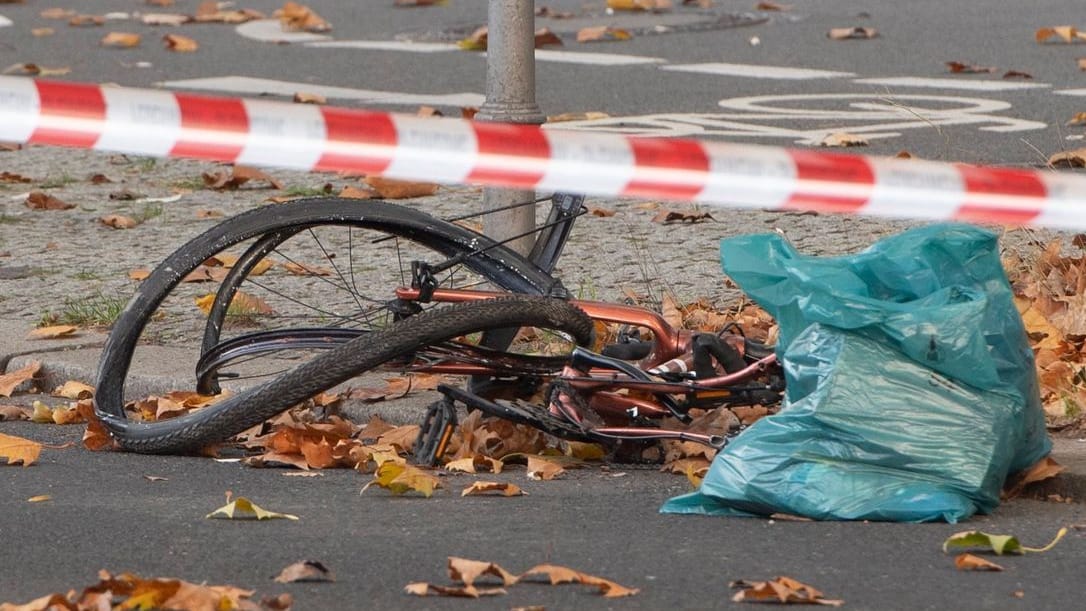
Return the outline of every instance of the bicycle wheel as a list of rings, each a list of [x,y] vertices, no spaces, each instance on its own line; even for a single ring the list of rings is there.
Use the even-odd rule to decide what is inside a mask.
[[[537,297],[514,296],[459,304],[431,310],[398,322],[388,327],[353,339],[335,348],[323,352],[266,383],[249,389],[203,409],[175,418],[152,422],[134,422],[114,414],[100,414],[103,423],[123,449],[146,453],[179,453],[195,450],[207,444],[222,441],[281,412],[321,391],[341,383],[362,372],[393,359],[411,354],[423,347],[491,329],[527,326],[548,329],[569,335],[578,345],[589,345],[593,338],[593,322],[583,311],[562,300]]]
[[[562,295],[564,291],[556,280],[514,252],[473,231],[405,207],[381,201],[319,198],[260,208],[223,221],[173,252],[147,277],[115,323],[98,364],[96,399],[99,412],[124,417],[125,385],[133,360],[149,361],[155,357],[139,358],[148,345],[177,343],[191,346],[195,338],[202,338],[203,348],[185,367],[200,373],[195,389],[204,394],[218,394],[221,384],[235,392],[292,368],[301,361],[362,334],[387,327],[403,314],[392,289],[411,284],[411,261],[450,263],[438,279],[441,287],[487,287],[537,295]],[[239,348],[225,360],[208,361],[227,348]],[[210,317],[197,307],[198,300],[210,313]]]

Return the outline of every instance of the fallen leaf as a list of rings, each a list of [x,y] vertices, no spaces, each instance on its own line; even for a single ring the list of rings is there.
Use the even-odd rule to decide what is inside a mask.
[[[477,598],[481,596],[504,595],[508,592],[502,588],[476,588],[473,586],[442,586],[420,582],[414,582],[405,586],[405,593],[417,596],[425,596],[434,595],[458,597]]]
[[[474,31],[467,37],[458,41],[457,45],[460,49],[468,51],[484,51],[487,49],[488,37],[488,28],[485,26],[481,26]]]
[[[375,472],[375,479],[364,486],[360,492],[360,494],[373,485],[387,489],[395,495],[400,495],[412,491],[416,491],[428,498],[433,494],[434,489],[442,486],[438,478],[416,467],[402,463],[389,461],[381,464]]]
[[[105,215],[99,218],[100,223],[108,227],[116,229],[131,229],[136,227],[139,223],[134,219],[128,216],[112,214],[113,215]]]
[[[787,11],[793,8],[791,5],[781,5],[774,2],[769,2],[763,1],[756,4],[755,9],[761,11]]]
[[[40,327],[33,330],[27,335],[27,339],[51,339],[71,337],[80,329],[76,326],[72,325],[54,325],[52,326]]]
[[[292,275],[301,276],[330,276],[333,274],[332,270],[323,267],[304,264],[290,261],[282,263],[280,265]]]
[[[1086,148],[1082,148],[1074,150],[1057,153],[1050,156],[1047,162],[1050,167],[1074,168],[1079,168],[1086,167]]]
[[[1020,554],[1027,552],[1045,552],[1054,547],[1067,532],[1067,528],[1061,528],[1053,540],[1045,546],[1040,548],[1033,548],[1022,546],[1016,537],[1009,535],[995,535],[975,530],[958,532],[952,535],[944,541],[943,546],[944,553],[953,548],[978,548],[989,549],[999,555],[1007,553]]]
[[[272,14],[279,19],[283,31],[303,31],[315,33],[327,32],[332,29],[331,25],[322,18],[318,14],[308,7],[297,3],[288,1],[282,8]]]
[[[1072,118],[1065,123],[1065,124],[1069,126],[1076,125],[1081,125],[1086,124],[1086,112],[1080,112],[1075,114]]]
[[[28,498],[27,502],[31,503],[35,503],[49,501],[52,499],[51,495],[44,494],[46,495],[38,495]]]
[[[103,46],[115,48],[132,48],[138,46],[141,41],[141,36],[135,33],[119,32],[110,32],[99,42]]]
[[[321,562],[312,560],[306,560],[297,562],[286,567],[273,580],[279,583],[308,582],[334,582],[335,578],[331,571]]]
[[[149,13],[143,14],[140,18],[143,24],[154,26],[179,26],[194,20],[193,17],[184,14],[168,13]]]
[[[998,69],[994,67],[986,67],[970,64],[954,61],[949,61],[944,63],[946,64],[952,73],[963,73],[967,74],[982,73],[992,73]]]
[[[671,0],[607,0],[607,8],[614,10],[625,11],[662,11],[672,8]]]
[[[610,118],[609,114],[603,112],[593,111],[579,112],[563,113],[556,115],[547,116],[547,123],[551,123],[571,121],[588,121],[605,119]]]
[[[51,396],[77,400],[88,399],[94,396],[94,387],[79,381],[69,380],[52,391]]]
[[[14,173],[4,171],[0,173],[0,182],[7,183],[26,183],[33,182],[33,179]]]
[[[160,476],[144,475],[143,477],[149,481],[154,482],[164,481],[168,481],[168,478]]]
[[[600,42],[619,41],[630,40],[632,36],[629,31],[623,29],[610,26],[594,26],[580,29],[577,33],[576,39],[578,43],[593,42]]]
[[[548,564],[540,564],[519,575],[519,579],[532,576],[543,576],[547,577],[551,585],[566,583],[582,584],[595,586],[604,597],[611,598],[630,596],[639,593],[638,589],[622,586],[615,582],[558,565]]]
[[[298,103],[322,105],[327,104],[327,97],[318,94],[302,92],[296,92],[293,97],[293,102]]]
[[[1078,59],[1077,60],[1077,66],[1078,66],[1080,70],[1086,70],[1086,58],[1080,58]]]
[[[222,211],[211,209],[200,209],[195,212],[196,218],[201,219],[209,219],[222,218],[226,215]]]
[[[1015,78],[1029,79],[1033,79],[1033,76],[1030,74],[1025,72],[1014,70],[1009,70],[1003,74],[1002,78],[1006,79]]]
[[[68,203],[53,196],[40,191],[33,191],[29,193],[25,202],[26,206],[32,209],[43,210],[67,210],[75,207],[75,205]]]
[[[538,480],[552,480],[566,471],[561,464],[537,455],[529,455],[527,458],[527,475],[529,479]]]
[[[1042,43],[1046,42],[1054,36],[1062,40],[1066,43],[1072,43],[1077,38],[1081,37],[1077,29],[1073,26],[1055,26],[1051,27],[1045,27],[1038,29],[1035,33],[1035,42]]]
[[[456,471],[470,473],[477,473],[480,469],[494,473],[501,473],[503,466],[502,461],[474,452],[471,456],[451,461],[445,465],[445,469],[449,471]]]
[[[61,76],[70,73],[71,69],[67,67],[51,68],[32,63],[18,63],[7,67],[3,70],[3,74],[9,74],[27,76]]]
[[[475,580],[485,575],[496,577],[501,580],[504,586],[509,586],[517,583],[519,578],[495,563],[479,561],[456,557],[448,557],[447,565],[450,580],[462,582],[466,586],[473,586]]]
[[[844,600],[825,599],[820,591],[810,586],[788,577],[782,576],[770,581],[758,582],[736,581],[729,584],[731,588],[740,590],[731,598],[735,602],[766,602],[789,603],[816,604],[836,607],[844,604]]]
[[[127,273],[127,277],[132,280],[139,281],[145,280],[150,274],[150,270],[145,268],[139,268],[130,271]]]
[[[0,396],[6,397],[10,397],[14,390],[26,382],[31,381],[42,365],[38,361],[34,361],[17,370],[7,373],[0,376]]]
[[[199,47],[198,43],[193,39],[185,36],[174,34],[166,34],[163,38],[163,44],[169,51],[186,53],[198,51]]]
[[[427,196],[435,194],[440,186],[435,183],[402,181],[375,176],[368,176],[365,180],[366,184],[375,191],[380,198],[387,199],[403,199]]]
[[[0,421],[30,420],[30,415],[26,409],[18,406],[10,405],[0,405]]]
[[[67,19],[77,15],[76,11],[71,9],[61,8],[53,8],[45,9],[40,12],[40,17],[47,19]]]
[[[1003,567],[992,562],[972,554],[964,553],[955,557],[955,567],[959,570],[986,571],[1004,571]]]
[[[675,222],[696,223],[708,220],[714,220],[710,213],[706,212],[670,210],[662,210],[652,218],[652,222],[666,224]]]
[[[491,493],[501,493],[501,495],[506,497],[527,495],[521,488],[511,483],[504,482],[476,481],[462,491],[461,496],[479,496]]]
[[[836,40],[857,39],[871,39],[877,37],[879,32],[874,28],[857,26],[857,27],[834,28],[829,31],[827,35],[830,39]]]
[[[1033,465],[1018,477],[1016,477],[1013,484],[1005,488],[1003,493],[1002,498],[1007,499],[1015,498],[1021,494],[1025,488],[1031,484],[1053,478],[1065,470],[1063,466],[1058,463],[1048,455]]]
[[[30,417],[30,421],[37,423],[53,423],[53,409],[41,401],[35,400],[32,405],[33,410]]]
[[[246,317],[261,315],[268,315],[273,313],[272,309],[266,302],[259,298],[239,290],[235,294],[228,308],[227,316]],[[195,299],[197,307],[206,314],[210,313],[216,294],[211,293]]]
[[[542,28],[535,31],[534,36],[534,48],[539,49],[548,46],[562,46],[563,44],[562,40],[555,34],[547,28]]]
[[[826,135],[818,144],[824,147],[846,147],[867,146],[869,143],[867,139],[860,136],[843,132],[837,132]]]
[[[591,206],[588,206],[587,209],[589,214],[599,217],[610,217],[615,216],[616,212],[615,210]]]
[[[0,433],[0,457],[6,458],[6,465],[21,464],[25,467],[32,465],[36,461],[40,454],[42,447],[40,443],[18,437]]]
[[[95,414],[93,405],[91,401],[81,401],[76,404],[76,409],[87,423],[87,428],[84,432],[82,443],[88,449],[95,451],[111,447],[115,444],[112,437],[102,424]]]
[[[232,501],[210,513],[205,518],[236,519],[249,519],[262,520],[279,518],[293,520],[298,520],[298,517],[290,514],[280,513],[266,510],[254,504],[248,499],[244,497],[238,497],[236,500]]]
[[[73,27],[92,27],[104,25],[106,19],[102,16],[94,15],[76,14],[69,19],[68,24]]]

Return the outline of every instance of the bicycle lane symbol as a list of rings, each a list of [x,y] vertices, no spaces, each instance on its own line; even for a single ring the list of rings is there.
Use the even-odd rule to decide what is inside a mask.
[[[978,131],[1013,132],[1045,129],[1047,123],[997,115],[1012,108],[1011,103],[980,98],[928,95],[842,94],[795,94],[721,99],[718,106],[730,112],[682,114],[666,113],[558,123],[553,128],[624,133],[628,135],[682,137],[714,136],[735,138],[746,137],[789,139],[798,144],[816,144],[829,134],[844,131],[871,139],[884,139],[902,136],[903,130],[930,129],[953,126],[977,126]]]

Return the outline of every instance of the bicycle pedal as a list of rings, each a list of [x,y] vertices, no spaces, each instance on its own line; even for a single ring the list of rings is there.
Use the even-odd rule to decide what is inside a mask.
[[[414,448],[414,462],[419,465],[432,466],[438,466],[447,449],[449,442],[458,423],[455,406],[451,400],[445,398],[430,405],[422,423]]]

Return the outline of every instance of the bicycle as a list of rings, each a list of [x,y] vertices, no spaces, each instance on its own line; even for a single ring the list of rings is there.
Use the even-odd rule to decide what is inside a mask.
[[[550,416],[528,416],[522,405],[493,401],[494,394],[533,388],[565,372],[561,384],[591,397],[591,411],[610,405],[610,420],[624,418],[641,426],[666,413],[682,420],[703,394],[724,389],[735,400],[771,399],[781,384],[773,379],[751,388],[735,386],[772,367],[772,352],[749,342],[700,339],[670,327],[658,314],[636,307],[569,300],[568,291],[550,275],[576,218],[585,212],[580,195],[556,194],[528,258],[468,228],[387,202],[333,198],[307,199],[251,211],[221,222],[179,248],[150,273],[114,325],[100,359],[95,396],[95,412],[122,449],[154,453],[186,452],[231,436],[365,371],[389,361],[404,369],[474,376],[466,391],[443,385],[444,400],[428,412],[426,453],[431,461],[440,458],[440,445],[429,431],[447,431],[454,402],[570,436],[603,439],[618,431],[587,431],[570,409],[564,411],[568,424]],[[214,395],[235,383],[261,375],[270,379],[195,413],[154,423],[128,420],[124,406],[125,381],[141,338],[155,326],[164,308],[203,335],[195,368],[197,392]],[[591,344],[594,319],[649,329],[652,342],[627,342],[625,354],[594,354],[583,348]],[[552,357],[515,354],[509,347],[518,327],[548,328],[574,341],[560,344],[561,354]],[[644,373],[684,354],[696,360],[703,377],[723,362],[746,372],[705,385],[669,371]],[[214,294],[203,296],[206,320],[179,313],[195,291],[182,281],[197,273],[220,283]],[[355,262],[356,251],[362,249],[401,263],[399,268]],[[651,394],[656,399],[634,401],[618,398],[629,391]],[[364,295],[365,287],[398,287],[389,294]],[[274,257],[288,273],[265,273]],[[593,370],[620,372],[602,381],[594,377]],[[473,344],[452,340],[482,332]],[[751,370],[741,354],[759,355]],[[511,293],[530,295],[537,299],[497,297]],[[433,310],[429,306],[450,303],[454,306]],[[695,439],[716,445],[721,439]],[[482,284],[500,291],[480,290]]]

